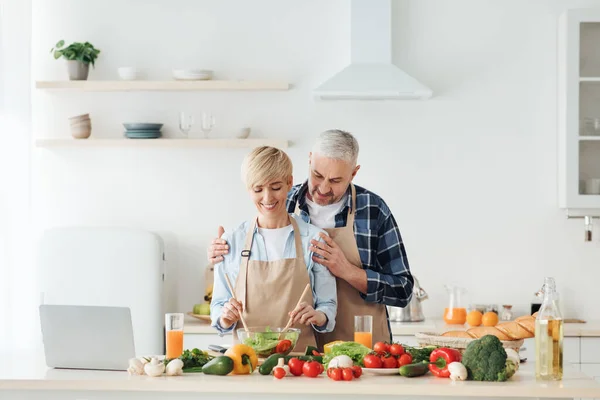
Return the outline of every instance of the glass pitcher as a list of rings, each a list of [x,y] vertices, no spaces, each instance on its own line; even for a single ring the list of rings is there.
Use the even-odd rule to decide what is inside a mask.
[[[447,308],[445,308],[443,318],[446,324],[454,324],[461,325],[465,323],[467,315],[467,311],[463,304],[463,296],[467,293],[466,289],[458,286],[450,285],[444,285],[447,291],[449,296],[449,303]]]

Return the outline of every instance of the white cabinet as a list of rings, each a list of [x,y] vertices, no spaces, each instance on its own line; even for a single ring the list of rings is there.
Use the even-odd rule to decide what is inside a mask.
[[[600,364],[600,338],[594,337],[581,337],[581,364]]]
[[[579,215],[600,216],[600,53],[597,45],[600,41],[600,8],[569,10],[560,17],[559,23],[558,88],[558,125],[559,139],[558,143],[559,165],[558,175],[559,197],[559,206],[567,211],[568,215]]]
[[[563,359],[564,363],[575,364],[580,363],[580,337],[565,337],[563,340]],[[535,342],[534,338],[525,339],[522,349],[520,351],[520,356],[523,358],[527,358],[527,362],[531,362],[534,363],[536,359],[535,354]]]

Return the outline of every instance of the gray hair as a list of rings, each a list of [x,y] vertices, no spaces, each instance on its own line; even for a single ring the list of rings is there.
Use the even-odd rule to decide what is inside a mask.
[[[341,130],[335,129],[325,131],[320,134],[313,148],[313,152],[332,159],[344,160],[354,166],[356,165],[359,151],[359,146],[357,141],[351,133]]]

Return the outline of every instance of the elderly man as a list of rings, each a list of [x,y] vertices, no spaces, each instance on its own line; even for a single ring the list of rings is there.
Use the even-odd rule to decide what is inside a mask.
[[[287,212],[299,214],[303,220],[325,230],[329,236],[321,234],[325,243],[313,241],[311,250],[319,255],[318,263],[327,267],[336,278],[338,299],[336,326],[334,332],[317,334],[317,344],[321,350],[324,344],[334,340],[354,341],[354,315],[372,315],[373,343],[380,341],[392,341],[385,305],[404,307],[410,301],[414,280],[410,272],[406,253],[398,227],[392,214],[385,202],[378,195],[351,183],[361,166],[357,164],[359,148],[357,141],[350,133],[339,130],[327,130],[320,135],[309,157],[309,175],[307,181],[292,188],[287,197]],[[223,239],[215,239],[207,251],[210,263],[219,263],[230,248]],[[219,237],[223,231],[219,228]]]

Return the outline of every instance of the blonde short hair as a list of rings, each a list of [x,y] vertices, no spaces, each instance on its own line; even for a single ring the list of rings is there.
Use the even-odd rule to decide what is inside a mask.
[[[262,146],[256,148],[246,156],[243,162],[241,171],[242,179],[248,189],[257,186],[263,185],[271,181],[278,179],[286,179],[292,175],[293,171],[292,163],[288,155],[283,151],[277,148],[268,146]]]

